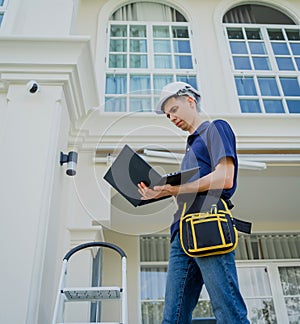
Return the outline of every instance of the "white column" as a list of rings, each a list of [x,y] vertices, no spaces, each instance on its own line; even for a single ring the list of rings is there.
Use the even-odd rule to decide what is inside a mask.
[[[33,95],[29,94],[25,84],[11,84],[8,89],[7,104],[0,107],[0,144],[1,148],[0,171],[0,204],[1,224],[0,231],[1,243],[0,247],[1,263],[1,290],[6,293],[1,293],[0,310],[1,323],[38,323],[38,316],[42,283],[45,278],[45,262],[55,266],[56,253],[62,225],[64,221],[60,211],[60,192],[62,185],[64,171],[59,164],[59,151],[66,146],[69,127],[66,108],[62,106],[63,91],[61,86],[42,86],[39,92]],[[48,292],[48,306],[43,305],[43,311],[47,313],[51,307],[52,291]],[[49,271],[47,280],[52,283],[55,275]],[[45,260],[46,254],[50,259]]]
[[[47,39],[18,37],[2,37],[0,44],[0,60],[2,68],[0,79],[0,210],[1,219],[0,234],[1,239],[0,252],[1,263],[0,276],[2,292],[0,299],[0,323],[32,324],[49,323],[52,318],[62,259],[70,245],[67,228],[67,217],[72,201],[66,202],[66,197],[74,179],[65,174],[65,166],[60,165],[60,152],[68,153],[69,149],[71,123],[76,124],[79,118],[84,118],[90,108],[99,105],[89,39],[84,37],[46,38]],[[41,89],[35,94],[29,94],[26,84],[31,79],[37,80]]]

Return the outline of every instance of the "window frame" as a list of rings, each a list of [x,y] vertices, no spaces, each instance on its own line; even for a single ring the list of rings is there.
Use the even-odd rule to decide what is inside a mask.
[[[286,33],[287,30],[300,30],[300,25],[287,25],[265,24],[222,23],[223,32],[227,56],[228,57],[234,93],[234,99],[241,114],[249,113],[252,114],[294,114],[289,111],[287,100],[296,100],[300,102],[300,96],[285,96],[280,82],[280,78],[296,78],[300,87],[300,67],[296,64],[295,57],[300,59],[300,55],[293,54],[290,48],[292,40],[285,38],[280,42],[287,44],[290,51],[289,57],[292,59],[295,69],[291,71],[285,70],[280,70],[276,62],[276,56],[273,52],[271,39],[269,39],[268,31],[280,29]],[[236,54],[242,57],[248,57],[252,68],[248,70],[242,69],[236,69],[233,60],[234,55],[231,51],[230,42],[231,40],[228,36],[228,29],[242,29],[244,37],[241,39],[245,44],[247,48],[247,54],[242,55]],[[254,69],[253,64],[253,53],[250,52],[249,45],[252,41],[246,38],[246,29],[258,29],[261,34],[261,39],[258,40],[265,46],[266,54],[256,56],[263,56],[269,58],[270,70],[264,70]],[[243,96],[238,94],[237,88],[235,82],[235,77],[252,77],[254,81],[257,92],[257,96]],[[276,80],[278,89],[280,93],[279,97],[271,96],[263,96],[260,92],[260,88],[258,84],[258,78],[262,78],[265,77],[273,78]],[[260,112],[243,112],[240,103],[240,99],[250,100],[249,99],[257,100],[260,108]],[[283,112],[267,112],[263,103],[263,100],[279,100],[282,104]],[[282,55],[279,57],[288,57],[283,55]],[[300,44],[299,39],[297,44]],[[258,41],[256,38],[254,41]]]
[[[109,112],[118,113],[115,111],[107,111],[105,108],[105,102],[107,97],[116,98],[124,98],[126,101],[126,111],[121,111],[121,113],[136,112],[134,111],[130,111],[130,98],[135,98],[139,99],[144,98],[148,98],[151,103],[151,110],[137,112],[144,112],[151,113],[155,110],[155,106],[158,101],[160,89],[155,89],[154,84],[154,76],[161,76],[170,77],[170,81],[177,81],[181,78],[186,78],[190,77],[195,86],[199,85],[197,69],[198,65],[194,53],[193,34],[190,22],[167,22],[145,21],[113,21],[109,20],[106,29],[106,48],[104,64],[105,70],[103,81],[104,88],[102,100],[103,104],[103,112]],[[141,25],[146,26],[147,34],[145,38],[147,42],[147,50],[146,54],[148,58],[148,66],[144,68],[131,68],[128,65],[123,68],[119,68],[109,67],[110,43],[111,38],[110,31],[112,25],[126,25],[128,30],[129,26],[136,25]],[[189,38],[181,38],[184,40],[189,40],[190,49],[189,53],[177,53],[173,47],[173,43],[179,38],[174,38],[171,33],[167,39],[170,40],[171,46],[171,51],[168,53],[163,53],[171,56],[172,62],[172,67],[164,69],[160,68],[155,68],[154,55],[157,54],[154,50],[153,26],[169,26],[172,34],[172,27],[182,26],[186,27],[189,34]],[[127,87],[126,93],[123,94],[109,95],[106,89],[106,81],[108,75],[113,75],[116,74],[122,74],[126,77]],[[132,94],[128,88],[130,81],[130,77],[136,75],[147,75],[150,79],[150,86],[149,93],[136,94]],[[178,55],[183,56],[191,56],[192,68],[186,69],[176,68],[175,63],[176,64],[175,60]],[[128,56],[130,55],[129,44],[127,44],[127,52],[125,52],[128,61]],[[127,42],[131,39],[127,34]]]
[[[265,259],[266,260],[257,260],[253,261],[245,260],[236,260],[237,271],[242,268],[266,268],[268,275],[269,282],[272,295],[271,295],[273,302],[277,323],[289,323],[288,315],[288,311],[285,304],[284,294],[282,288],[280,279],[279,268],[296,267],[300,267],[300,259],[269,260]],[[251,298],[244,297],[245,301],[246,300]]]

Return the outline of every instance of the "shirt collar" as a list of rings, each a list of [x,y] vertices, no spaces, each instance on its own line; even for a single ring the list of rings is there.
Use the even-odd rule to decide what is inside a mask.
[[[205,121],[203,122],[199,125],[199,126],[195,131],[195,132],[189,135],[189,137],[193,137],[198,136],[206,130],[210,124],[210,122],[209,121]]]

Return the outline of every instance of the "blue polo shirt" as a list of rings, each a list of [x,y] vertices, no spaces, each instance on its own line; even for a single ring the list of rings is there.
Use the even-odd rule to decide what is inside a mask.
[[[199,166],[200,168],[200,174],[196,175],[188,181],[191,182],[212,172],[223,157],[231,157],[233,160],[235,165],[234,180],[233,187],[229,189],[212,190],[204,192],[188,194],[179,194],[177,197],[178,208],[174,215],[174,220],[171,226],[171,240],[179,228],[179,221],[184,203],[187,203],[186,213],[190,213],[210,210],[211,204],[216,203],[221,199],[229,200],[235,191],[236,189],[237,181],[238,161],[236,151],[236,141],[234,133],[229,124],[224,120],[217,119],[212,122],[207,121],[202,123],[196,131],[187,138],[187,142],[185,154],[181,166],[181,171]]]

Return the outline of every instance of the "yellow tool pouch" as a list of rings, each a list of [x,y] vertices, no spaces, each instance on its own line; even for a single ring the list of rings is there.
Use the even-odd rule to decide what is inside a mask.
[[[232,251],[236,248],[238,241],[238,232],[234,223],[234,219],[225,202],[221,199],[224,206],[224,210],[220,209],[218,210],[217,205],[212,205],[210,212],[203,212],[199,213],[185,214],[186,204],[185,205],[180,220],[180,230],[179,228],[181,246],[186,254],[192,257],[201,257],[228,253]]]

